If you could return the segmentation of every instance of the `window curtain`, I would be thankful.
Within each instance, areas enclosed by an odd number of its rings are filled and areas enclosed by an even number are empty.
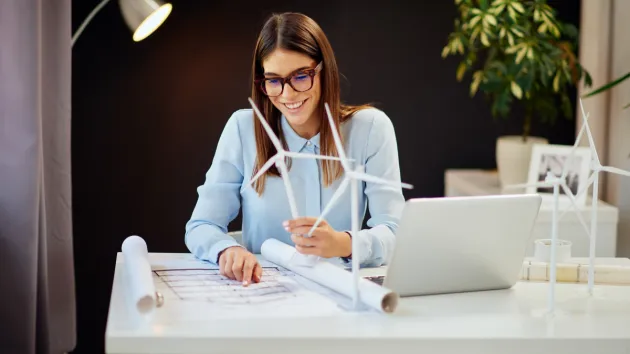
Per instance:
[[[72,351],[76,343],[74,274],[72,241],[70,125],[71,81],[71,0],[1,0],[0,5],[0,325],[0,353],[63,353]]]

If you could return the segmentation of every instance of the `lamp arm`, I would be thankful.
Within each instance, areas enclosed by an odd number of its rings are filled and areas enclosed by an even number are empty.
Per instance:
[[[92,11],[86,18],[84,21],[75,33],[72,38],[72,46],[73,46],[75,42],[82,32],[92,19],[110,0],[102,0]]]

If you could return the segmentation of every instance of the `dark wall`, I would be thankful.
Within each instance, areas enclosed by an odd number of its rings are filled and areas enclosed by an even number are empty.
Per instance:
[[[301,11],[315,19],[327,34],[335,50],[342,74],[343,99],[349,103],[373,102],[387,113],[394,123],[398,139],[403,180],[415,185],[415,190],[405,191],[406,197],[442,196],[445,168],[495,168],[495,140],[498,135],[520,132],[520,117],[494,123],[484,99],[468,97],[468,86],[455,81],[456,59],[443,60],[440,56],[456,12],[452,1],[374,1],[292,0],[274,1],[273,5],[260,1],[173,0],[174,11],[163,27],[142,43],[134,43],[114,0],[93,19],[73,48],[72,137],[74,232],[79,331],[77,353],[102,353],[115,256],[124,238],[132,234],[143,236],[152,252],[186,252],[183,238],[184,228],[196,201],[196,187],[203,182],[223,126],[234,110],[247,107],[252,52],[258,31],[271,11]],[[561,120],[551,129],[535,126],[533,133],[548,137],[552,143],[569,144],[573,141],[575,122]],[[577,24],[579,19],[579,1],[550,1],[559,10],[562,18]],[[73,30],[77,28],[99,0],[73,1]]]

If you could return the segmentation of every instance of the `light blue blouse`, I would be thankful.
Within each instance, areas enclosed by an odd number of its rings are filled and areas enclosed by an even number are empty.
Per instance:
[[[274,238],[293,246],[290,235],[282,225],[283,221],[291,219],[291,212],[284,185],[280,177],[268,176],[263,193],[260,197],[249,183],[257,154],[254,130],[254,117],[251,109],[243,109],[235,112],[228,121],[219,140],[212,164],[206,174],[205,183],[198,188],[198,201],[186,226],[185,241],[188,248],[196,257],[215,263],[219,253],[227,247],[240,245],[227,232],[227,226],[238,214],[242,207],[242,222],[243,244],[251,253],[260,253],[262,243],[269,238]],[[397,143],[393,125],[388,116],[378,109],[371,108],[358,111],[340,127],[348,157],[364,164],[365,173],[400,182],[400,176]],[[367,205],[371,216],[367,223],[368,227],[351,236],[359,241],[359,261],[361,266],[379,266],[387,263],[395,245],[395,235],[405,202],[402,189],[379,184],[359,182],[360,190],[359,197],[360,221],[364,219]],[[320,162],[314,159],[293,159],[289,175],[300,216],[318,217],[342,181],[341,177],[328,187],[322,185]],[[351,215],[350,188],[346,188],[344,195],[340,198],[325,219],[336,231],[351,231]],[[308,140],[301,137],[290,127],[286,118],[282,117],[282,128],[290,151],[319,154],[319,134]],[[344,263],[340,258],[331,261]]]

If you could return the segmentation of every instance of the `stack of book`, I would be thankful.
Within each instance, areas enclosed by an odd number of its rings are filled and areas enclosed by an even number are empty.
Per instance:
[[[626,285],[630,285],[630,259],[626,258],[597,258],[594,266],[595,284]],[[588,283],[589,262],[588,258],[572,258],[561,263],[557,263],[557,282],[570,283]],[[548,262],[542,262],[532,258],[526,258],[521,271],[520,278],[523,281],[549,281],[550,265]]]

